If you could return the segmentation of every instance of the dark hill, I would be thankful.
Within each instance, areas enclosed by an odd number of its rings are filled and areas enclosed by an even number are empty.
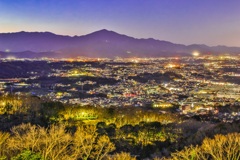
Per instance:
[[[240,47],[233,47],[219,46],[211,47],[204,45],[197,45],[197,44],[186,46],[187,45],[175,44],[170,42],[157,40],[151,38],[147,39],[138,39],[110,31],[104,29],[104,30],[97,31],[87,35],[81,36],[73,36],[75,37],[58,35],[48,32],[28,32],[6,33],[1,33],[0,36],[0,56],[4,57],[8,55],[33,58],[34,57],[75,57],[79,56],[96,57],[104,57],[113,58],[117,56],[122,57],[148,57],[171,56],[179,56],[190,55],[192,51],[197,50],[203,53],[210,53],[214,54],[225,53],[237,54],[240,53]],[[12,53],[6,53],[6,51],[10,52]]]

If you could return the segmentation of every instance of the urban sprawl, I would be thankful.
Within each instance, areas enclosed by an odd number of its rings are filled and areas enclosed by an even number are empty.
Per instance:
[[[19,67],[19,72],[14,74],[7,73],[3,74],[0,80],[0,94],[5,95],[27,95],[39,97],[43,100],[48,100],[60,102],[67,104],[75,104],[83,106],[88,105],[98,107],[149,107],[161,109],[162,114],[170,111],[188,117],[201,116],[208,120],[214,121],[231,122],[240,120],[240,110],[238,109],[240,105],[240,57],[227,55],[217,56],[208,55],[204,56],[195,55],[191,57],[142,58],[117,58],[113,59],[95,58],[58,59],[50,59],[46,58],[40,59],[18,59],[11,57],[0,60],[2,66],[6,68],[6,73],[10,64]],[[234,107],[236,108],[232,110],[221,109]],[[37,66],[32,68],[28,66]],[[1,102],[2,105],[7,102]],[[28,69],[24,69],[27,65]]]

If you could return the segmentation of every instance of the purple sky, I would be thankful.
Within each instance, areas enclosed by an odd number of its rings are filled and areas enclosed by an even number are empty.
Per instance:
[[[186,44],[198,44],[217,45],[240,46],[240,0],[0,0],[0,32],[35,31],[49,31],[57,34],[72,35],[81,35],[90,33],[102,29],[107,29],[138,38],[147,38],[151,37],[156,39],[165,40],[177,43]]]

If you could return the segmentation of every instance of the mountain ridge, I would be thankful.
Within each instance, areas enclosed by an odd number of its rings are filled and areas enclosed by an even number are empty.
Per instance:
[[[194,51],[198,51],[204,54],[219,54],[223,53],[238,54],[240,53],[240,47],[229,47],[221,45],[211,47],[204,44],[194,44],[188,45],[178,44],[167,41],[150,38],[145,39],[143,38],[140,39],[132,37],[112,31],[104,29],[98,31],[88,34],[80,36],[57,35],[57,34],[50,32],[24,32],[26,31],[7,33],[0,33],[0,56],[3,57],[7,55],[6,51],[12,54],[22,52],[23,55],[25,51],[28,51],[39,53],[35,55],[42,57],[40,53],[49,53],[49,57],[76,57],[80,56],[93,57],[103,57],[107,58],[122,57],[150,57],[173,56],[183,56],[190,55]]]

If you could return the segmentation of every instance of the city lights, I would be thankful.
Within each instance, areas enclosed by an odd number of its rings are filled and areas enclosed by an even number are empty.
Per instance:
[[[195,51],[191,54],[195,57],[196,57],[200,55],[201,54],[197,51]]]

